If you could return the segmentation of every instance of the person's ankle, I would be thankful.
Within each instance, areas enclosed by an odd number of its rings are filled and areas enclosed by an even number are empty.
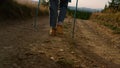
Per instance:
[[[58,22],[57,25],[63,25],[63,23],[62,22]]]
[[[56,36],[56,28],[50,27],[50,34],[49,32],[50,36]]]

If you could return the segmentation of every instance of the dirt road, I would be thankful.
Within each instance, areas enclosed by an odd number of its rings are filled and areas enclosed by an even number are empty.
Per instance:
[[[64,25],[64,35],[58,35],[55,37],[53,37],[49,36],[48,31],[49,33],[49,24],[48,17],[42,17],[44,18],[39,18],[38,27],[38,31],[35,31],[35,30],[32,25],[34,20],[33,19],[20,21],[9,21],[1,22],[0,25],[0,68],[120,68],[120,35],[114,34],[113,35],[112,31],[105,27],[96,23],[91,21],[81,20],[77,20],[75,34],[75,39],[71,39],[72,21],[72,19],[66,19]]]

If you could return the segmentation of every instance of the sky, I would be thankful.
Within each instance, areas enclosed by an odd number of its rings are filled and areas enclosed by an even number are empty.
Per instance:
[[[83,7],[97,9],[103,9],[106,3],[107,4],[109,3],[107,2],[111,0],[77,0],[80,1],[78,3],[78,7]],[[71,4],[70,2],[69,5],[70,6],[75,6],[76,2],[76,0],[72,0]],[[37,1],[39,0],[35,0],[33,1]]]
[[[111,0],[77,0],[80,1],[78,3],[78,7],[84,7],[96,9],[100,8],[104,8],[105,4],[107,4],[109,3],[107,2]],[[69,5],[70,6],[75,6],[76,2],[76,0],[72,0],[71,4],[70,2]]]

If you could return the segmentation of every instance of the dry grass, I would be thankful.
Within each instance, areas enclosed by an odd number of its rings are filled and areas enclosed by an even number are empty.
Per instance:
[[[99,22],[113,30],[115,30],[115,34],[116,32],[119,33],[120,33],[120,12],[116,13],[94,13],[91,17],[92,20],[97,20],[95,21]]]
[[[32,7],[37,8],[38,6],[38,2],[35,2],[31,0],[16,0],[17,2],[23,5],[26,5],[28,7]],[[49,8],[42,5],[40,5],[39,8],[42,13],[46,12],[45,13],[47,12],[47,14],[49,10],[47,9]]]

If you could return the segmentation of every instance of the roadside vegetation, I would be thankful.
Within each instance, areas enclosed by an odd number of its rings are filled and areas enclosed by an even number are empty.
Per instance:
[[[16,20],[14,19],[23,19],[30,18],[34,17],[36,13],[36,9],[37,5],[36,6],[34,5],[35,6],[25,4],[21,4],[13,0],[1,0],[0,3],[0,20],[1,20],[5,21],[4,20],[12,19]],[[41,9],[37,10],[39,11],[39,14],[37,14],[42,16],[44,15],[47,15],[48,13],[47,9],[45,10]]]
[[[111,0],[109,3],[109,5],[105,5],[105,7],[101,13],[96,13],[92,14],[91,19],[95,21],[99,22],[104,25],[113,30],[113,34],[114,33],[120,34],[120,0]]]

